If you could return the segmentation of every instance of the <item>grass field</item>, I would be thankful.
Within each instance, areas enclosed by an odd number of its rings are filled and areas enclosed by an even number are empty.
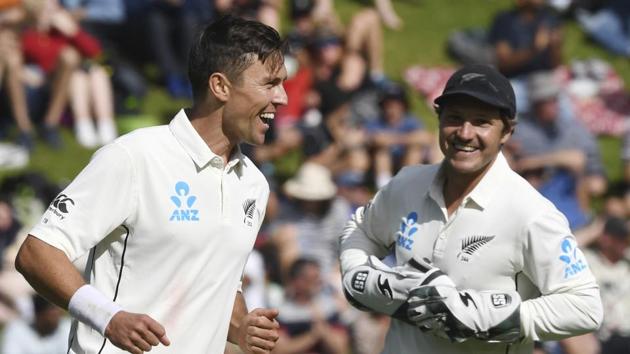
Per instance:
[[[404,28],[400,31],[385,31],[385,62],[387,74],[394,79],[400,79],[405,68],[413,64],[432,65],[454,65],[445,52],[444,43],[449,34],[455,29],[476,26],[488,26],[496,11],[510,7],[514,0],[394,0],[394,6],[404,21]],[[31,171],[42,171],[53,180],[62,183],[71,180],[86,163],[93,152],[80,147],[74,142],[70,131],[65,131],[64,135],[65,147],[58,151],[50,151],[43,145],[38,145],[27,169]],[[588,41],[573,22],[569,21],[566,27],[565,60],[598,57],[611,63],[624,79],[626,83],[630,82],[630,65],[629,60],[611,56]],[[172,101],[160,87],[153,87],[141,107],[142,114],[141,118],[119,117],[123,127],[128,127],[165,122],[179,107],[186,106],[188,101]],[[601,138],[600,143],[609,175],[613,180],[620,179],[621,169],[618,139]],[[436,123],[434,115],[419,97],[413,96],[412,101],[415,113],[422,117],[429,127],[435,127]],[[363,5],[358,1],[338,0],[334,2],[343,21],[347,22],[352,14]],[[0,176],[17,173],[21,171],[2,171]]]

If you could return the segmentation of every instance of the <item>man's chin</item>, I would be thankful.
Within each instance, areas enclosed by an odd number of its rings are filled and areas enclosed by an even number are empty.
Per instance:
[[[463,175],[474,175],[479,173],[483,168],[476,162],[472,161],[450,160],[448,162],[450,171],[456,174]]]

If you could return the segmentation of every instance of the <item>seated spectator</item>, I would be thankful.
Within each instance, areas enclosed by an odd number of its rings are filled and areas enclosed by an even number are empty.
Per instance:
[[[45,139],[53,148],[59,148],[62,143],[58,132],[60,120],[68,102],[69,86],[72,75],[84,59],[95,59],[101,52],[100,45],[95,39],[80,28],[69,13],[58,4],[57,0],[45,0],[37,2],[28,2],[33,5],[29,8],[35,22],[22,35],[22,45],[27,63],[37,65],[52,81],[50,85],[50,98],[44,118],[42,132]]]
[[[590,37],[612,53],[625,57],[630,57],[630,29],[628,26],[628,18],[630,18],[630,3],[625,0],[605,0],[599,1],[603,5],[595,11],[591,12],[583,8],[576,9],[576,17],[582,28],[586,33]]]
[[[331,354],[347,354],[350,349],[348,328],[341,322],[340,311],[333,298],[322,287],[322,278],[319,265],[316,261],[305,258],[298,258],[291,264],[285,289],[285,299],[279,306],[279,315],[277,319],[280,325],[280,337],[273,353],[284,354],[300,354],[304,353]]]
[[[225,14],[230,13],[237,16],[252,20],[256,20],[261,22],[278,30],[280,29],[280,12],[281,2],[277,0],[215,0],[214,5],[220,14]]]
[[[200,0],[174,1],[166,0],[149,1],[143,20],[147,22],[144,34],[149,43],[152,56],[159,68],[169,93],[174,98],[191,98],[192,93],[190,84],[186,76],[186,63],[188,56],[188,51],[191,46],[192,41],[201,24],[209,20],[208,16],[212,16],[211,11],[207,10],[208,3]]]
[[[11,354],[62,354],[67,352],[68,348],[68,338],[70,330],[70,320],[63,317],[63,310],[50,303],[39,295],[33,295],[34,320],[30,323],[22,319],[18,319],[13,321],[6,326],[3,334],[2,349],[2,353]]]
[[[584,253],[590,267],[600,287],[600,292],[605,314],[602,326],[596,334],[601,343],[601,353],[630,353],[630,287],[627,280],[630,276],[630,261],[627,257],[630,241],[630,233],[626,219],[612,217],[606,220],[603,230],[592,249],[586,249]]]
[[[139,108],[139,103],[147,91],[147,80],[143,77],[134,61],[141,61],[138,52],[146,52],[142,46],[138,44],[139,39],[135,36],[129,34],[142,31],[134,31],[134,26],[142,26],[133,19],[129,19],[124,0],[61,0],[62,5],[68,10],[84,30],[96,38],[101,44],[104,55],[103,62],[112,72],[111,79],[114,89],[116,113],[123,113],[136,112]]]
[[[373,196],[370,186],[364,174],[351,171],[343,171],[338,174],[335,180],[337,187],[339,197],[345,199],[350,205],[352,213],[359,207],[367,204]]]
[[[380,101],[381,115],[376,119],[365,124],[368,137],[368,141],[373,151],[376,186],[380,188],[387,184],[393,175],[402,167],[428,161],[433,154],[432,150],[436,143],[435,137],[424,129],[424,125],[419,118],[414,116],[410,113],[408,100],[404,88],[398,84],[390,84],[384,89]]]
[[[118,135],[114,115],[113,91],[110,79],[104,67],[96,63],[91,63],[75,70],[72,75],[70,83],[70,101],[76,137],[79,144],[87,148],[93,148],[112,142]]]
[[[308,257],[319,260],[325,283],[338,287],[340,283],[340,277],[337,257],[338,247],[338,236],[342,230],[350,213],[350,207],[346,201],[337,197],[337,189],[334,183],[330,170],[323,166],[312,162],[306,162],[299,169],[296,175],[283,184],[284,194],[289,198],[288,202],[281,206],[281,210],[271,235],[271,241],[278,251],[281,273],[286,276],[292,263],[300,257]]]
[[[561,88],[549,73],[539,73],[529,80],[532,107],[531,114],[522,117],[508,145],[514,159],[513,168],[524,176],[530,183],[555,204],[557,208],[565,214],[573,231],[586,225],[589,220],[590,201],[593,196],[600,196],[605,192],[607,184],[600,155],[595,137],[576,120],[568,122],[558,119],[558,105],[557,98]]]
[[[23,58],[20,46],[19,35],[20,28],[26,18],[26,13],[23,7],[18,4],[10,4],[6,7],[0,7],[0,88],[5,83],[10,102],[11,110],[19,132],[17,139],[17,143],[29,151],[33,149],[33,128],[27,105],[24,84],[23,86],[21,74],[23,70]]]
[[[563,37],[560,19],[551,10],[546,7],[544,0],[514,0],[515,6],[511,9],[497,14],[494,19],[489,34],[489,41],[494,46],[497,66],[502,73],[510,79],[515,92],[517,108],[519,112],[528,112],[529,100],[527,96],[527,76],[538,71],[550,71],[562,63],[562,47]]]

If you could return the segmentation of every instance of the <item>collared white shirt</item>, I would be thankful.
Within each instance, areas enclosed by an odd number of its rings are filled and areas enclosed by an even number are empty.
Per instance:
[[[87,281],[128,311],[148,314],[164,326],[172,345],[154,347],[151,353],[222,353],[225,347],[230,316],[242,272],[264,216],[269,190],[267,180],[248,158],[236,151],[225,167],[221,157],[214,154],[193,127],[182,109],[168,125],[140,129],[121,137],[98,151],[87,166],[51,204],[31,234],[64,252],[72,262],[89,252],[85,275]],[[97,353],[104,342],[104,337],[84,324],[75,324],[71,336],[71,353]],[[107,341],[101,353],[120,353],[119,349]]]
[[[385,187],[379,192],[368,206],[357,211],[341,236],[341,257],[342,273],[364,263],[368,255],[373,254],[382,258],[393,250],[398,264],[403,264],[413,256],[427,258],[451,277],[459,289],[492,290],[518,290],[524,301],[521,306],[521,324],[524,342],[509,346],[472,340],[457,344],[436,337],[393,318],[386,342],[385,353],[417,352],[440,353],[531,353],[532,347],[531,341],[578,333],[581,328],[588,328],[591,320],[601,314],[601,304],[597,285],[563,215],[522,178],[510,169],[503,155],[499,154],[492,166],[476,187],[463,200],[460,207],[449,217],[443,198],[440,165],[406,167]]]

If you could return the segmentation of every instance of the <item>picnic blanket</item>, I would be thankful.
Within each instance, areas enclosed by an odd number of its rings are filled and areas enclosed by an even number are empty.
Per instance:
[[[583,122],[593,134],[619,137],[623,135],[630,120],[630,95],[625,89],[623,80],[611,66],[599,60],[588,60],[586,61],[575,61],[567,66],[562,66],[555,70],[554,74],[565,89],[569,96],[577,119]],[[440,95],[448,79],[456,69],[452,67],[426,67],[415,65],[405,70],[404,78],[410,87],[425,98],[427,105],[433,107],[433,100]]]

